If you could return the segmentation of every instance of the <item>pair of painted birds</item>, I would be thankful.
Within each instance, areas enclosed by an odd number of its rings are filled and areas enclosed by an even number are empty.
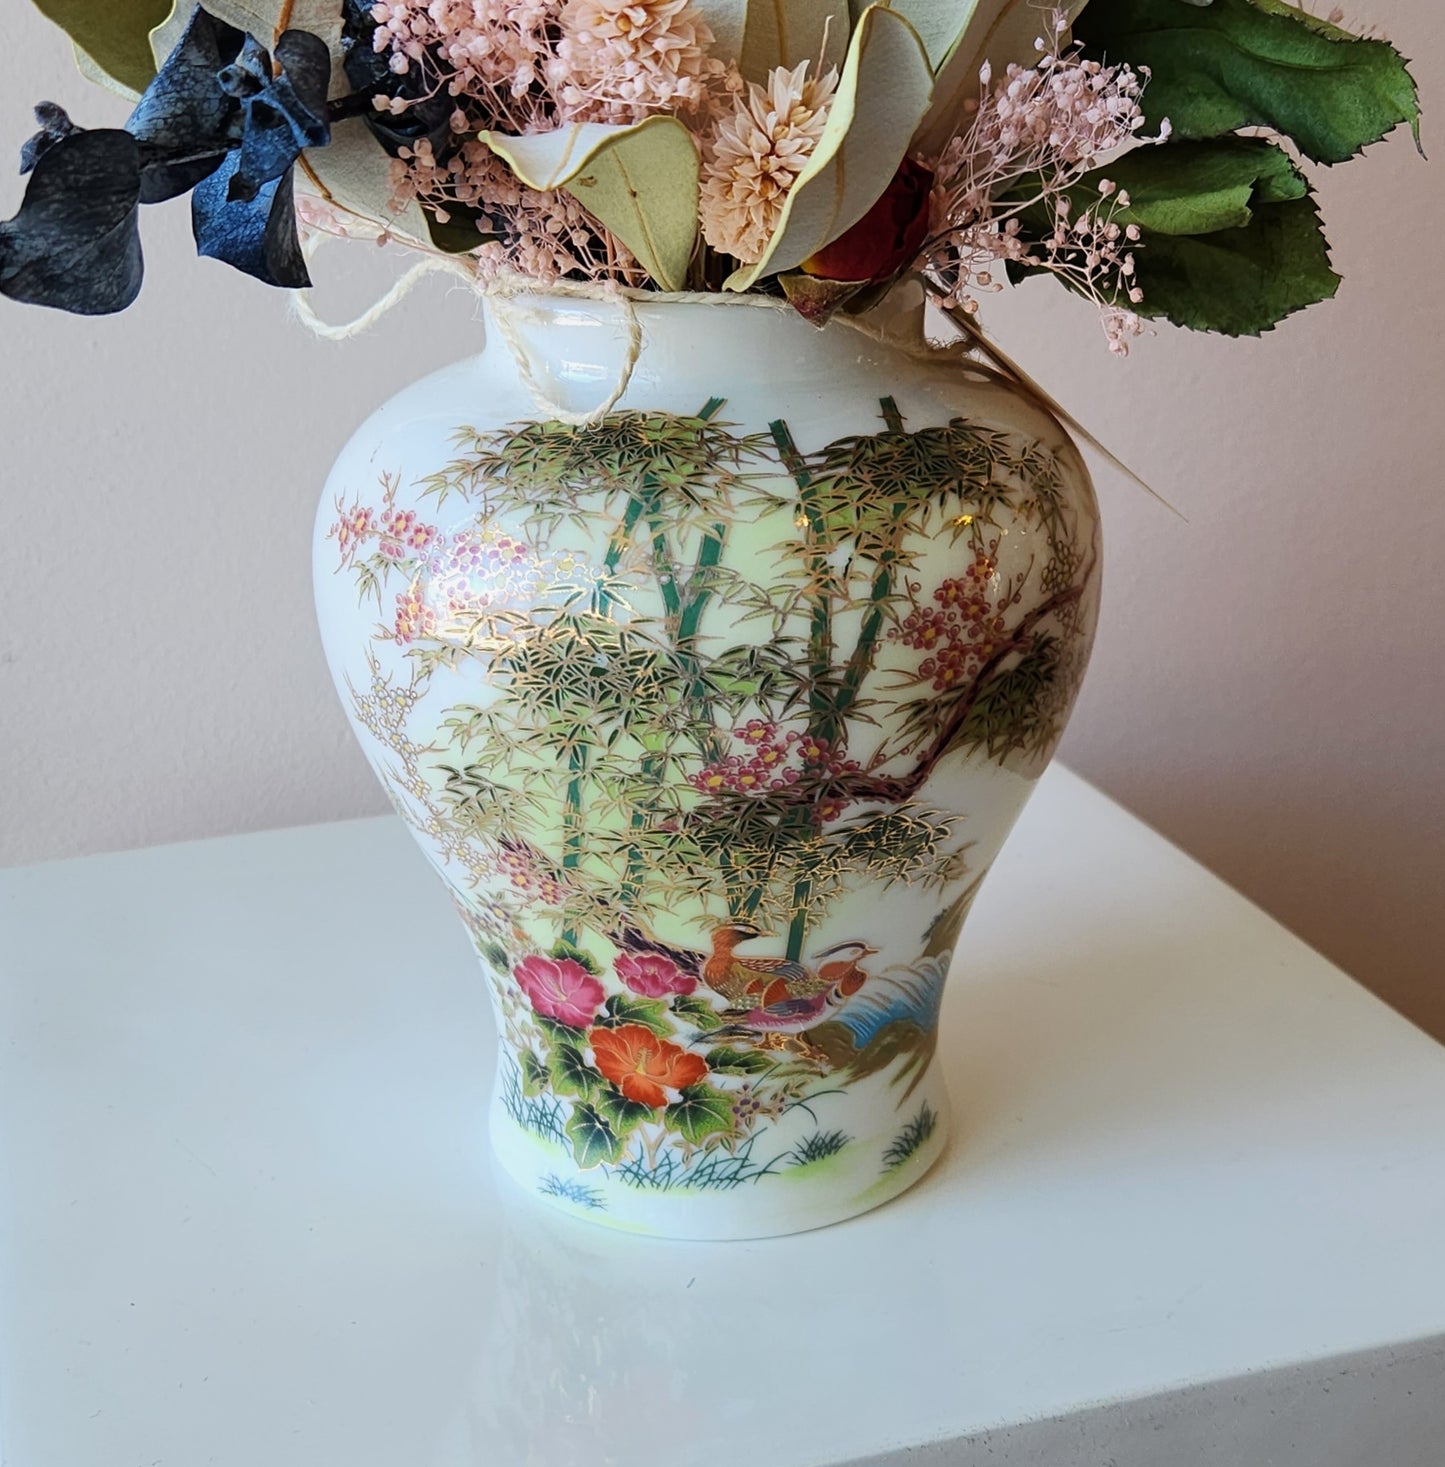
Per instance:
[[[737,923],[716,928],[711,936],[712,950],[699,969],[703,983],[727,1000],[729,1023],[709,1037],[716,1039],[760,1033],[774,1038],[776,1047],[822,1021],[829,1013],[857,993],[869,976],[860,965],[878,949],[858,939],[837,944],[813,956],[818,966],[812,968],[797,960],[738,953],[738,946],[763,934],[759,929]]]

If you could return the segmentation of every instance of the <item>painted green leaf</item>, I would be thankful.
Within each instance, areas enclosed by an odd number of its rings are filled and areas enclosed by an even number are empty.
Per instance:
[[[905,18],[883,5],[870,5],[858,22],[826,126],[809,161],[791,189],[776,230],[761,261],[735,271],[725,284],[729,290],[744,291],[762,278],[795,268],[862,218],[892,180],[930,103],[933,76],[922,41]]]
[[[565,938],[555,943],[548,952],[551,957],[575,962],[589,973],[595,976],[602,972],[601,965],[587,950],[576,943]]]
[[[1153,70],[1142,103],[1151,126],[1167,116],[1178,139],[1206,139],[1253,127],[1266,127],[1292,139],[1307,158],[1328,164],[1346,160],[1402,123],[1419,124],[1418,96],[1404,59],[1388,42],[1358,38],[1276,0],[1212,0],[1203,6],[1190,0],[1094,0],[1075,33],[1088,52],[1100,58],[1127,58],[1131,65]]]
[[[723,1020],[715,1008],[703,998],[691,996],[679,996],[672,1000],[673,1012],[680,1018],[690,1023],[704,1033],[722,1026]]]
[[[149,46],[149,32],[168,15],[170,0],[33,0],[39,10],[67,33],[96,69],[135,93],[142,92],[156,72],[156,65]]]
[[[765,85],[769,72],[778,67],[793,68],[805,60],[811,62],[810,75],[820,75],[832,67],[844,65],[852,22],[846,0],[753,0],[747,7],[745,35],[739,67],[746,79]]]
[[[743,1075],[768,1073],[776,1067],[776,1060],[758,1050],[743,1050],[722,1045],[708,1052],[705,1058],[710,1071],[715,1073]]]
[[[635,1024],[647,1028],[662,1038],[671,1038],[673,1030],[666,1001],[633,996],[613,995],[607,999],[603,1013],[595,1021],[606,1028],[625,1024]]]
[[[640,1125],[657,1119],[657,1112],[655,1108],[632,1101],[613,1085],[606,1085],[594,1103],[618,1138],[626,1138]]]
[[[504,159],[527,186],[545,191],[565,189],[629,248],[648,272],[666,291],[683,288],[697,233],[699,158],[690,133],[675,117],[656,116],[634,125],[575,124],[547,133],[514,137],[484,130],[480,139]]]
[[[571,1043],[563,1042],[554,1045],[547,1059],[547,1065],[553,1089],[560,1094],[588,1099],[594,1096],[604,1083],[600,1075],[586,1063],[581,1050]]]
[[[589,1169],[605,1162],[615,1162],[620,1157],[624,1143],[598,1109],[589,1104],[582,1104],[575,1107],[565,1126],[565,1131],[572,1143],[573,1153],[579,1167]]]
[[[1231,335],[1258,335],[1294,312],[1333,295],[1338,286],[1307,183],[1281,148],[1263,139],[1231,138],[1136,150],[1102,171],[1130,195],[1130,207],[1114,213],[1115,222],[1139,224],[1144,236],[1135,257],[1137,280],[1145,296],[1139,312],[1191,328]],[[1078,208],[1098,199],[1096,175],[1081,182],[1077,191]],[[1028,658],[1013,675],[1027,693]],[[988,714],[980,699],[979,717]]]
[[[731,1131],[734,1127],[734,1118],[730,1098],[706,1084],[689,1087],[680,1093],[680,1099],[668,1108],[665,1114],[666,1125],[694,1145],[700,1144],[707,1136]]]

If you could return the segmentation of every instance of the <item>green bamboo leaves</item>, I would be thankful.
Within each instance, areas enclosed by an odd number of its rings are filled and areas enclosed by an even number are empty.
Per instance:
[[[871,5],[862,13],[852,37],[835,99],[816,149],[791,189],[776,230],[761,260],[734,272],[726,283],[727,290],[745,291],[761,279],[798,266],[861,219],[884,192],[908,152],[915,133],[928,110],[933,90],[933,73],[923,41],[902,15],[884,5]]]
[[[545,191],[565,188],[634,253],[642,265],[665,290],[682,289],[697,236],[699,158],[690,133],[675,117],[655,116],[635,125],[575,124],[546,133],[512,137],[492,132],[480,133],[481,140],[502,158],[528,187]]]
[[[1249,127],[1264,127],[1293,140],[1307,159],[1328,164],[1345,161],[1404,122],[1419,123],[1417,90],[1401,55],[1385,41],[1357,38],[1279,0],[1214,0],[1202,5],[1192,0],[1094,0],[1079,30],[1092,54],[1127,58],[1131,65],[1153,71],[1142,101],[1151,124],[1167,116],[1177,138],[1211,139]]]

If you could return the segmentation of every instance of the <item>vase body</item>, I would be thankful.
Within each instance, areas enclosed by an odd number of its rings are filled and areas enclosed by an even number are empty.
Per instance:
[[[820,331],[772,304],[536,299],[510,304],[481,354],[419,382],[376,413],[341,454],[322,499],[315,560],[319,625],[338,689],[369,760],[451,891],[489,982],[502,1044],[490,1128],[496,1159],[521,1186],[580,1217],[637,1232],[694,1239],[761,1236],[820,1226],[882,1203],[921,1177],[944,1145],[949,1110],[934,1050],[943,984],[967,908],[1059,737],[1085,668],[1096,616],[1100,558],[1095,498],[1080,458],[1058,423],[998,380],[952,357],[929,359],[839,323]],[[624,380],[627,390],[599,420],[578,423]]]

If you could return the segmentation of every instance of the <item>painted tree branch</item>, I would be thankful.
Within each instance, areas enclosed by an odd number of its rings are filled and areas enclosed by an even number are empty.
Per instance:
[[[982,665],[965,694],[960,697],[945,724],[909,772],[900,776],[878,776],[863,772],[838,775],[809,792],[817,798],[841,797],[849,800],[898,804],[913,798],[956,741],[975,706],[1009,657],[1028,651],[1039,624],[1066,607],[1081,600],[1095,570],[1094,561],[1076,584],[1051,596],[1024,616],[1006,641]]]

